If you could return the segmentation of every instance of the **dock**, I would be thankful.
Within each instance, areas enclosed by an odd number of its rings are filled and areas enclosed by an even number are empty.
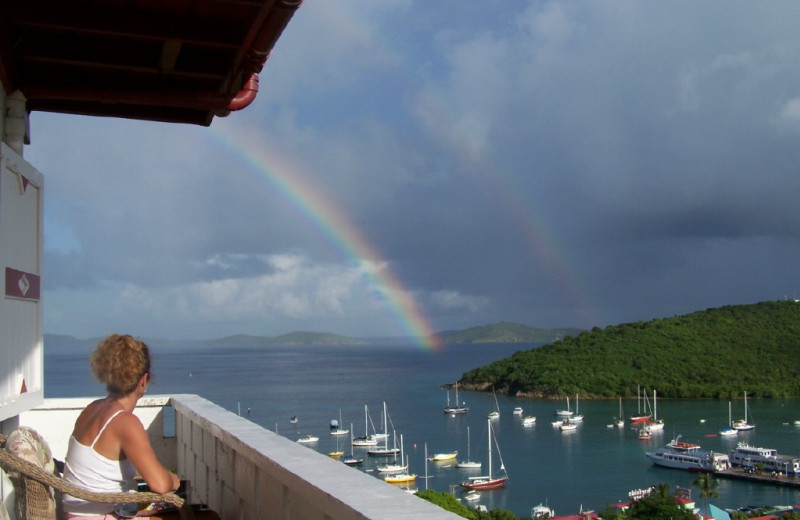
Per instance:
[[[713,474],[720,477],[733,479],[746,480],[768,484],[795,487],[800,488],[800,478],[790,475],[778,473],[750,470],[737,467],[725,470],[715,471]]]

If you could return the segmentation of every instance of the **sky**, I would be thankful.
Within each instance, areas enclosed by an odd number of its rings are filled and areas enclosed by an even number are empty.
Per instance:
[[[675,316],[714,307],[800,297],[800,3],[789,1],[653,1],[387,0],[376,2],[305,0],[280,38],[261,75],[260,91],[253,104],[206,127],[33,112],[26,159],[45,175],[44,331],[86,338],[114,332],[173,339],[212,339],[234,334],[275,336],[295,331],[329,332],[349,336],[416,336],[509,320],[540,328],[589,328]]]

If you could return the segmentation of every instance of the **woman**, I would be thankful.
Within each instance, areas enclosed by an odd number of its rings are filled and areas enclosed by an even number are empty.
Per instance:
[[[109,395],[90,404],[77,419],[70,439],[65,462],[64,478],[74,484],[95,492],[118,492],[136,489],[135,477],[138,473],[152,491],[159,494],[176,491],[180,484],[179,477],[165,468],[157,459],[143,425],[133,412],[137,402],[146,392],[151,377],[150,354],[146,344],[128,335],[113,334],[101,341],[91,355],[90,363],[94,377],[106,385]],[[114,512],[114,504],[91,503],[65,494],[62,501],[66,519],[95,520],[120,518]],[[219,516],[212,511],[195,511],[196,519],[219,520]],[[151,520],[180,518],[177,511],[150,516]]]

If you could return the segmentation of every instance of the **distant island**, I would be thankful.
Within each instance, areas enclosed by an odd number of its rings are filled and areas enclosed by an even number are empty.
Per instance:
[[[450,331],[435,333],[434,338],[443,343],[536,343],[549,342],[580,334],[584,330],[575,328],[545,329],[532,327],[512,322],[503,321],[497,323],[474,327],[459,331]]]
[[[257,336],[247,335],[234,335],[207,341],[203,343],[234,346],[285,345],[356,345],[367,344],[367,342],[359,339],[327,333],[309,332],[304,332],[298,331],[274,337]]]
[[[469,390],[490,391],[493,387],[498,393],[539,398],[561,398],[578,394],[583,398],[636,398],[638,385],[651,391],[655,389],[661,398],[741,399],[746,390],[748,397],[759,398],[800,397],[800,302],[791,300],[714,308],[676,317],[597,328],[532,349],[518,352],[512,356],[472,370],[464,374],[459,381],[461,387]]]
[[[474,327],[459,331],[448,331],[436,333],[432,339],[438,342],[450,344],[461,343],[545,343],[581,333],[581,329],[562,328],[558,329],[543,329],[531,327],[517,323],[504,321],[498,323]],[[350,337],[330,333],[297,331],[277,336],[261,336],[240,334],[202,341],[189,341],[143,338],[148,344],[170,346],[190,343],[225,346],[266,346],[289,345],[366,345],[395,341],[413,341],[409,338],[385,338],[375,339]],[[44,338],[45,345],[53,345],[66,348],[93,348],[102,338],[80,339],[67,335],[45,333]]]

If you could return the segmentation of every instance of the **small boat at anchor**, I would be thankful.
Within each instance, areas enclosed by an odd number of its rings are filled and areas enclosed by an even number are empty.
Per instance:
[[[733,428],[738,431],[747,431],[755,429],[756,425],[748,423],[748,416],[747,395],[745,390],[744,395],[744,419],[737,420],[732,423]]]
[[[493,438],[492,433],[491,419],[487,419],[488,431],[488,475],[482,476],[470,477],[467,481],[461,482],[461,486],[468,489],[477,490],[487,490],[497,488],[503,486],[508,480],[508,476],[500,452],[496,439],[494,444],[497,445],[498,456],[500,457],[500,469],[501,475],[493,475],[492,470],[492,442]]]
[[[437,462],[446,461],[452,460],[457,458],[458,451],[451,452],[437,453],[428,457],[428,460]]]
[[[481,462],[472,461],[470,457],[471,456],[470,447],[470,430],[468,425],[467,430],[467,459],[456,464],[457,467],[463,469],[475,469],[481,467]]]
[[[720,430],[719,433],[721,436],[728,437],[736,436],[738,434],[738,430],[732,427],[733,422],[732,419],[731,407],[731,403],[729,400],[728,405],[729,410],[728,419],[728,426]]]
[[[451,406],[450,402],[449,391],[447,393],[447,405],[444,410],[444,413],[449,415],[464,414],[468,412],[469,408],[463,403],[459,406],[458,387],[458,381],[455,384],[455,398],[456,402],[454,406]]]

